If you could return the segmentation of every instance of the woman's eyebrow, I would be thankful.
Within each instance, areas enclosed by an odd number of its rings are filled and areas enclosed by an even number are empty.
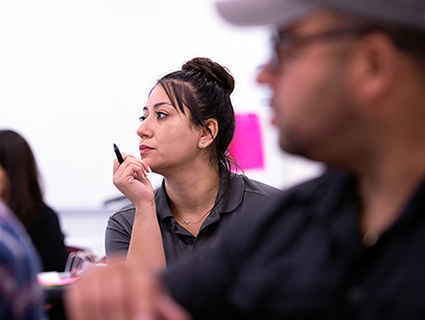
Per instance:
[[[156,109],[163,105],[167,105],[173,107],[175,109],[177,108],[172,104],[168,102],[159,102],[155,104],[154,104],[152,108],[153,109],[155,110]],[[149,110],[147,106],[144,106],[143,109],[143,111],[147,111]]]

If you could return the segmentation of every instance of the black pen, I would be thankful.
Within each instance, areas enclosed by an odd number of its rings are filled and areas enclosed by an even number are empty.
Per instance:
[[[114,151],[118,160],[119,164],[121,164],[125,161],[124,160],[121,154],[119,149],[114,142],[113,147],[114,145]]]

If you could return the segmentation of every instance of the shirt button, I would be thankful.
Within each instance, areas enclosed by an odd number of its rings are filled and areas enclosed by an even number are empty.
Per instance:
[[[376,244],[379,239],[379,233],[374,231],[367,231],[364,235],[362,241],[363,245],[366,247],[372,247]]]

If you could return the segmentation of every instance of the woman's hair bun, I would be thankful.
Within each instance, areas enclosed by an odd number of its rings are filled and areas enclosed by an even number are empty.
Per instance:
[[[235,84],[235,80],[228,70],[224,67],[208,58],[198,57],[194,58],[187,62],[182,66],[182,70],[187,71],[193,71],[201,73],[205,77],[209,80],[215,82],[221,87],[228,91],[229,95],[233,92]]]

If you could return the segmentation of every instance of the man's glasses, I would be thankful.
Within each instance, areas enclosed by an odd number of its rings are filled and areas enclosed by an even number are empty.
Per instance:
[[[304,46],[317,42],[334,40],[345,37],[360,37],[370,32],[380,30],[375,27],[350,27],[352,28],[339,29],[310,35],[300,36],[285,32],[276,32],[272,37],[272,56],[270,61],[270,65],[273,69],[277,69],[284,64],[285,56],[290,49],[297,47]]]

